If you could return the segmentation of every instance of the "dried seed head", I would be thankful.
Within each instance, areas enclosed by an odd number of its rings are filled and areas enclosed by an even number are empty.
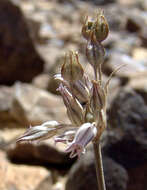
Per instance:
[[[95,21],[90,21],[89,22],[88,17],[86,17],[83,25],[82,30],[81,32],[83,37],[87,40],[89,40],[90,39],[95,41],[95,40],[100,43],[101,42],[107,38],[109,31],[109,29],[107,21],[102,10],[99,10],[97,14],[97,17]]]
[[[61,74],[64,80],[66,80],[71,83],[80,79],[83,77],[84,71],[81,64],[79,63],[78,54],[77,52],[68,52],[70,53],[65,56],[65,60],[63,65],[61,69]]]
[[[93,21],[89,21],[88,18],[89,17],[86,17],[83,25],[82,30],[81,32],[83,37],[87,40],[89,40],[93,31],[94,22]]]
[[[97,13],[97,18],[94,24],[94,31],[96,39],[98,42],[101,42],[107,38],[109,31],[108,23],[107,22],[106,18],[105,18],[102,10],[99,10],[98,15]]]

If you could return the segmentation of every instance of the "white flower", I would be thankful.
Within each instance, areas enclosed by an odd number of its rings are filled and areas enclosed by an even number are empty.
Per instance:
[[[85,153],[85,148],[88,143],[93,140],[97,133],[97,130],[94,123],[93,124],[89,123],[84,123],[84,124],[80,126],[76,133],[74,138],[72,142],[68,147],[66,150],[66,152],[71,152],[70,157],[71,158],[72,158],[76,156],[80,157],[81,153]]]

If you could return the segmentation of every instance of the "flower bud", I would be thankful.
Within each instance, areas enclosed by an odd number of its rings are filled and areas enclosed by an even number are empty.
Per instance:
[[[94,24],[94,31],[96,39],[98,42],[101,42],[107,38],[109,31],[109,29],[107,21],[105,18],[102,10],[100,10],[97,15],[97,18]]]
[[[66,87],[61,84],[60,85],[58,89],[59,90],[61,94],[65,105],[67,109],[67,112],[68,116],[72,123],[78,126],[82,124],[83,122],[83,109],[81,105],[77,99],[73,97],[71,93],[70,93]]]
[[[65,60],[63,65],[61,69],[61,74],[64,80],[66,80],[71,83],[80,79],[83,77],[84,71],[81,64],[79,63],[78,54],[77,52],[70,52],[69,54],[65,56]]]
[[[17,142],[22,142],[29,141],[27,142],[31,141],[44,140],[52,137],[57,134],[57,130],[58,130],[62,127],[58,127],[61,125],[56,121],[49,121],[47,122],[46,122],[41,125],[36,126],[32,127],[29,127],[25,133],[19,138],[18,137]]]

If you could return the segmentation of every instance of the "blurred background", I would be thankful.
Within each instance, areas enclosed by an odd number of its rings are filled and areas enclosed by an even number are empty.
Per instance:
[[[92,68],[87,62],[85,55],[85,41],[81,35],[81,28],[84,16],[87,15],[94,16],[98,8],[102,8],[109,23],[110,31],[108,38],[102,43],[106,49],[106,56],[103,68],[104,77],[104,81],[107,80],[111,72],[121,64],[127,64],[127,66],[121,69],[112,79],[109,90],[108,105],[108,127],[102,139],[104,168],[107,190],[147,190],[147,77],[147,0],[28,0],[0,0],[0,190],[97,190],[93,153],[91,145],[88,146],[86,154],[78,160],[74,159],[70,160],[64,151],[65,147],[61,144],[54,145],[53,139],[39,144],[16,144],[15,139],[19,136],[31,125],[37,125],[49,120],[56,120],[60,122],[68,122],[65,109],[61,98],[56,90],[58,83],[52,79],[53,75],[59,72],[64,59],[64,54],[70,50],[77,50],[80,54],[80,60],[87,73],[92,77]]]

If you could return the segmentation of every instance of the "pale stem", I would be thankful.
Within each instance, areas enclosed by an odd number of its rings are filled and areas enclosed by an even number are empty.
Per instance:
[[[97,69],[98,68],[94,68],[94,72],[95,80],[97,81],[98,80]]]
[[[100,85],[102,80],[102,75],[101,64],[99,64],[98,69],[99,77]]]
[[[106,190],[105,183],[103,168],[102,157],[101,151],[101,147],[100,142],[93,142],[94,151],[95,155],[95,159],[96,173],[98,186],[98,190]]]

